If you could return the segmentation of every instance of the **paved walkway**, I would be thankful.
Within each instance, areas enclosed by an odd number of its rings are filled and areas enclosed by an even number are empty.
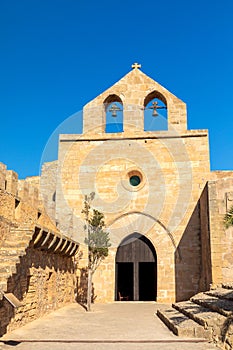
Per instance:
[[[88,313],[79,304],[71,304],[44,317],[30,323],[0,338],[0,350],[7,350],[12,349],[21,350],[91,350],[129,350],[133,349],[146,350],[212,350],[217,348],[210,344],[202,342],[197,342],[193,339],[185,339],[177,337],[167,329],[164,325],[154,314],[157,308],[162,306],[155,303],[118,302],[110,304],[97,304],[93,306],[93,311]]]

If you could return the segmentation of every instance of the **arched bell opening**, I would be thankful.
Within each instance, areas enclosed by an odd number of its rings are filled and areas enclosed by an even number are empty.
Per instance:
[[[116,277],[115,300],[136,301],[156,301],[157,295],[157,257],[155,249],[153,245],[148,238],[138,233],[134,233],[126,237],[120,244],[117,250],[115,264],[116,262]]]
[[[144,131],[153,131],[168,130],[167,109],[167,103],[165,98],[162,94],[157,91],[153,91],[145,97],[144,102]]]
[[[105,132],[108,133],[116,133],[123,132],[123,103],[120,97],[114,94],[112,94],[107,97],[104,102],[105,112]]]

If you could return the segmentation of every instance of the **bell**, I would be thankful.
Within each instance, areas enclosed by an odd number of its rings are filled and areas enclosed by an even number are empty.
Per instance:
[[[153,117],[157,117],[158,115],[158,114],[155,108],[154,107],[152,115]]]
[[[114,102],[109,110],[111,112],[112,116],[113,117],[117,117],[117,111],[120,111],[120,109]]]

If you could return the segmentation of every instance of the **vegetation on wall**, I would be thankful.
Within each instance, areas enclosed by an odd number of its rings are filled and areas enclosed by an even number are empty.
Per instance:
[[[233,226],[233,207],[232,205],[229,211],[228,211],[224,217],[224,224],[226,228],[228,228],[232,226]]]

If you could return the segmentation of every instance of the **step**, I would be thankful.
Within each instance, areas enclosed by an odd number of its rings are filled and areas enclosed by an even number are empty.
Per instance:
[[[7,282],[8,279],[11,275],[10,274],[6,272],[2,272],[1,274],[0,272],[0,284],[6,282]]]
[[[19,240],[23,239],[29,241],[32,237],[32,233],[27,233],[29,234],[23,233],[14,233],[16,232],[12,233],[13,232],[9,233],[6,237],[7,239],[12,240]]]
[[[17,241],[24,240],[28,242],[32,239],[32,234],[22,234],[24,235],[20,234],[22,235],[18,234],[10,234],[6,236],[6,238],[12,241],[14,240]]]
[[[191,298],[191,301],[195,303],[210,309],[217,312],[222,315],[227,317],[231,315],[232,315],[233,309],[233,302],[229,300],[216,298],[218,297],[211,296],[205,293],[200,293]]]
[[[0,281],[0,291],[6,292],[7,290],[7,281]]]
[[[171,308],[167,308],[169,309],[158,310],[160,309],[157,310],[157,315],[167,326],[175,335],[183,337],[198,338],[202,338],[209,339],[210,335],[208,330],[206,330],[200,325],[175,309]]]
[[[6,240],[5,242],[4,240],[2,247],[5,248],[12,248],[10,249],[26,248],[28,244],[29,243],[24,240],[20,241],[14,241],[16,240],[12,241]]]
[[[223,299],[232,300],[233,302],[233,291],[232,289],[220,288],[216,288],[216,289],[205,292],[205,294],[210,295],[208,296],[212,296]]]
[[[11,247],[2,247],[4,248],[0,248],[0,255],[11,256],[21,256],[25,254],[25,249],[20,248],[16,249]]]
[[[7,274],[11,275],[17,272],[17,269],[16,264],[12,265],[9,264],[4,266],[0,265],[0,277],[3,274],[7,273]]]
[[[0,269],[1,267],[10,266],[14,266],[16,265],[18,261],[15,259],[9,259],[1,260],[0,258]]]
[[[200,305],[194,303],[190,301],[183,301],[185,302],[181,302],[173,304],[172,306],[177,310],[195,321],[206,329],[209,327],[217,326],[218,327],[222,327],[226,319],[223,315],[221,315],[218,313]]]
[[[20,259],[18,255],[10,256],[11,257],[7,256],[3,255],[5,256],[0,256],[0,265],[3,264],[3,265],[9,262],[12,263],[14,263],[15,264],[20,262]]]
[[[21,224],[19,225],[15,226],[17,227],[12,227],[11,230],[13,232],[27,232],[32,231],[32,229],[31,225],[25,224],[26,225],[22,224]]]

